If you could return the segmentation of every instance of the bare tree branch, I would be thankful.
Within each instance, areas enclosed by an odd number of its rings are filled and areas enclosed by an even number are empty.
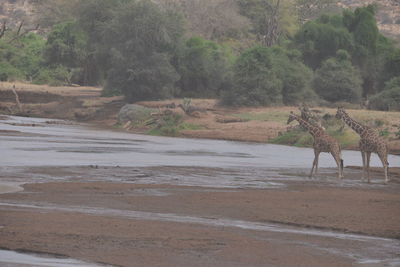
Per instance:
[[[19,35],[24,22],[24,21],[23,19],[20,23],[20,24],[17,31],[17,35]]]
[[[26,29],[23,33],[20,33],[23,23],[23,20],[20,25],[16,35],[15,34],[14,38],[11,39],[7,42],[10,43],[11,43],[20,38],[24,36],[30,32],[36,31],[38,30],[40,25],[38,23],[35,28],[30,29]]]
[[[6,24],[6,20],[4,20],[2,26],[0,30],[0,39],[3,37],[7,29]]]

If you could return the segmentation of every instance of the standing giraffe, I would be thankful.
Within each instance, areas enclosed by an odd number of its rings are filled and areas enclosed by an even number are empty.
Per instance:
[[[327,152],[331,153],[337,165],[338,169],[338,178],[341,179],[343,178],[343,161],[341,157],[341,151],[340,146],[337,140],[325,133],[325,131],[320,127],[312,125],[312,124],[291,112],[288,119],[287,124],[295,120],[297,120],[301,126],[308,130],[308,132],[312,135],[314,140],[313,145],[314,152],[315,156],[310,174],[310,178],[312,178],[313,172],[315,166],[315,174],[318,170],[318,164],[319,154],[322,152]]]
[[[388,146],[385,140],[379,136],[375,130],[356,121],[349,116],[343,108],[338,107],[336,115],[336,119],[341,119],[350,127],[360,136],[359,147],[361,152],[363,164],[363,175],[362,180],[366,179],[365,178],[365,171],[367,170],[368,183],[370,183],[370,174],[369,170],[370,158],[372,152],[377,153],[383,165],[385,177],[385,183],[389,182],[388,172],[388,168],[389,164],[387,159],[388,153]]]

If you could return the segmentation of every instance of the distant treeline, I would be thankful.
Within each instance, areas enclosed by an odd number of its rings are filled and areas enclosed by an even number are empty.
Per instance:
[[[104,86],[103,95],[123,94],[128,101],[151,100],[173,97],[204,97],[219,98],[225,105],[289,105],[305,102],[324,104],[343,102],[358,104],[364,102],[372,108],[387,110],[400,110],[400,50],[393,41],[385,37],[379,32],[375,18],[376,7],[371,5],[351,10],[342,10],[324,14],[333,0],[299,0],[295,1],[263,0],[220,0],[200,2],[192,0],[160,1],[138,0],[96,0],[72,1],[56,1],[59,12],[48,12],[47,1],[43,1],[42,23],[51,24],[51,31],[44,36],[25,30],[22,24],[14,29],[7,29],[5,22],[0,29],[0,80],[24,80],[39,84],[61,85],[70,84]],[[200,14],[207,14],[210,18],[202,22]],[[307,4],[312,4],[314,13],[306,10]]]

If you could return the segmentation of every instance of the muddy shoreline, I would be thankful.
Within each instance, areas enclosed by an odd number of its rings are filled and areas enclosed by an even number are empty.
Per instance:
[[[312,179],[308,179],[309,165],[314,157],[311,149],[261,144],[155,137],[92,129],[81,125],[50,123],[45,119],[23,118],[8,118],[0,122],[3,132],[0,136],[0,147],[7,156],[0,161],[0,184],[21,185],[24,191],[0,193],[0,247],[9,250],[32,252],[51,255],[61,255],[86,262],[108,264],[114,266],[352,266],[398,265],[400,261],[398,250],[400,246],[400,182],[399,169],[391,168],[391,181],[387,186],[383,182],[382,171],[376,158],[372,158],[372,184],[361,182],[361,171],[356,168],[345,168],[345,180],[338,181],[336,171],[329,155],[321,155],[319,175]],[[359,154],[352,151],[343,151],[347,164],[358,166]],[[400,158],[391,155],[389,160],[395,166]]]
[[[359,184],[357,172],[347,176],[347,184],[342,184],[334,179],[334,169],[321,169],[322,174],[311,180],[285,179],[285,186],[279,189],[221,188],[159,184],[138,184],[91,181],[87,182],[84,174],[77,172],[76,176],[68,175],[68,182],[48,182],[23,185],[24,191],[0,194],[0,247],[12,250],[27,251],[61,255],[89,262],[122,266],[286,266],[290,265],[305,266],[350,266],[384,256],[371,254],[369,250],[383,239],[386,260],[397,262],[396,253],[400,240],[400,217],[399,176],[388,186],[382,185],[381,176],[377,172],[372,185]],[[51,174],[64,168],[40,167],[40,174]],[[124,168],[113,168],[112,173],[124,175]],[[201,169],[203,173],[214,173],[214,169]],[[333,253],[335,246],[342,249]],[[298,246],[303,243],[310,243],[306,246]],[[347,175],[353,171],[346,169]]]
[[[117,114],[126,103],[122,96],[112,97],[101,97],[101,88],[89,87],[54,87],[20,83],[16,83],[16,90],[20,97],[21,105],[21,110],[16,106],[14,93],[10,89],[15,83],[0,82],[0,114],[59,119],[88,123],[94,128],[112,130],[127,131],[138,134],[146,134],[151,128],[147,126],[140,126],[132,127],[128,130],[123,129],[123,125],[118,125]],[[287,128],[285,122],[290,111],[296,111],[297,107],[284,106],[280,107],[239,107],[232,108],[220,106],[216,99],[193,99],[191,104],[208,111],[199,117],[185,115],[180,108],[172,109],[174,113],[182,115],[184,122],[196,126],[197,130],[191,129],[182,130],[178,132],[178,137],[191,138],[266,143],[280,134],[285,132]],[[357,114],[361,112],[367,114],[367,118],[372,121],[378,121],[382,124],[378,131],[391,131],[392,135],[389,141],[392,154],[400,155],[400,139],[394,137],[394,132],[398,131],[396,126],[400,125],[400,117],[394,112],[389,113],[367,110],[350,110]],[[172,103],[176,104],[182,102],[182,99],[171,99],[160,101],[144,101],[136,104],[155,109],[163,110],[165,106]],[[358,143],[353,141],[345,145],[347,149],[358,150]],[[336,110],[322,107],[316,107],[320,112],[324,111],[333,114]],[[238,114],[255,117],[251,120],[239,119]],[[236,118],[236,121],[231,123],[220,121]]]

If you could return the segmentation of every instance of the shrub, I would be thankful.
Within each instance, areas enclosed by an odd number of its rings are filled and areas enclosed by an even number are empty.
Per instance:
[[[105,25],[104,36],[105,49],[110,51],[110,66],[107,77],[105,90],[119,91],[123,93],[128,101],[133,102],[143,100],[155,100],[169,97],[175,95],[175,83],[179,80],[179,76],[171,62],[171,58],[172,52],[176,47],[181,37],[183,30],[180,16],[173,16],[166,11],[160,9],[154,2],[142,0],[140,1],[128,1],[118,9],[116,14],[110,22]]]
[[[373,109],[389,111],[400,111],[400,76],[392,79],[388,82],[387,82],[383,91],[373,96],[370,100],[369,107]]]
[[[10,34],[6,34],[0,41],[0,80],[4,81],[11,80],[31,80],[37,73],[39,71],[42,58],[42,51],[45,42],[42,37],[36,34],[30,33],[10,43],[10,38],[15,35],[11,32]]]
[[[314,89],[319,96],[325,100],[332,102],[344,101],[356,103],[360,100],[362,92],[362,86],[361,88],[362,81],[359,72],[355,69],[347,58],[346,54],[343,50],[338,53],[337,58],[331,58],[322,63],[322,67],[317,70],[313,82]]]
[[[219,96],[220,92],[229,84],[231,79],[232,55],[230,51],[224,47],[214,42],[198,37],[193,37],[186,41],[182,54],[179,59],[178,72],[181,77],[179,83],[181,91],[181,95],[193,97],[214,97]]]
[[[33,81],[36,84],[48,84],[52,86],[58,86],[67,85],[71,83],[71,72],[65,67],[60,65],[53,68],[42,68],[36,76]]]
[[[178,135],[179,131],[182,127],[182,116],[178,114],[170,114],[172,115],[167,115],[163,116],[161,120],[157,123],[156,127],[155,127],[149,131],[149,134],[155,135],[176,136]]]
[[[25,78],[24,77],[23,73],[20,70],[13,66],[9,63],[5,61],[0,61],[0,81],[11,81],[21,79]]]
[[[277,47],[270,48],[258,46],[250,49],[241,54],[235,63],[234,68],[233,84],[229,91],[225,91],[221,98],[223,104],[232,105],[244,105],[253,106],[265,105],[294,104],[305,100],[311,93],[306,97],[307,93],[311,91],[310,88],[311,71],[303,64],[299,61],[299,52],[295,50],[290,51]]]

